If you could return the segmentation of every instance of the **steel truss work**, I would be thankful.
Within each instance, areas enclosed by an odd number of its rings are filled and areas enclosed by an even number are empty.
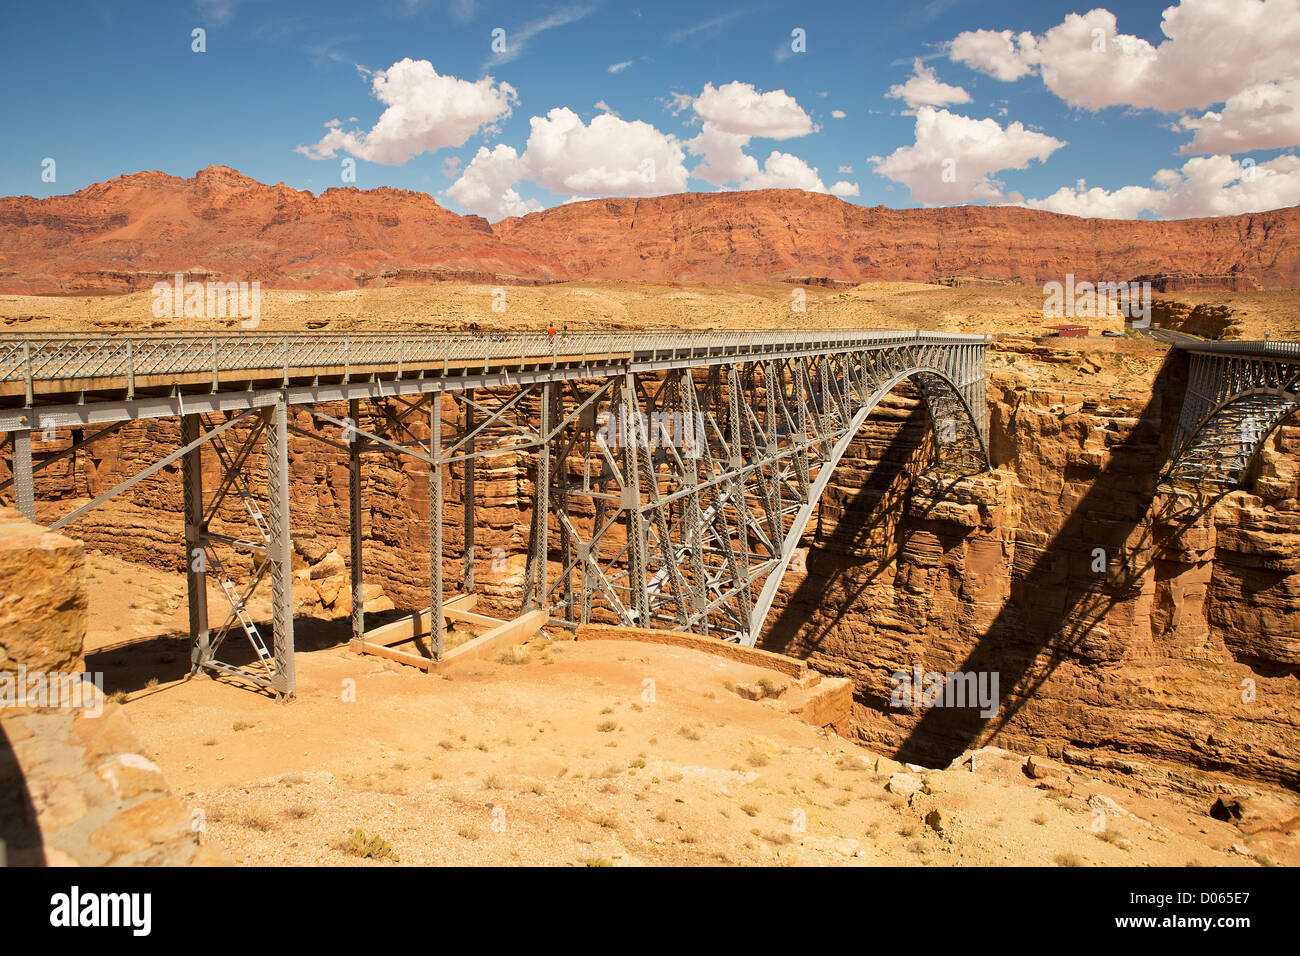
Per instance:
[[[837,330],[820,332],[622,334],[374,337],[336,335],[150,336],[136,345],[111,336],[0,338],[0,430],[10,433],[13,501],[35,520],[34,474],[135,419],[175,417],[182,423],[179,449],[49,525],[59,529],[170,464],[181,462],[194,671],[244,678],[281,696],[293,694],[292,535],[289,507],[290,434],[326,443],[348,458],[352,641],[364,644],[362,455],[402,455],[428,471],[430,569],[428,655],[442,659],[444,482],[455,469],[461,476],[465,595],[474,592],[476,462],[512,454],[535,478],[521,610],[543,609],[555,623],[573,625],[594,620],[683,629],[753,645],[817,501],[855,434],[883,396],[905,379],[920,389],[933,429],[936,468],[965,473],[988,468],[983,336]],[[34,429],[73,429],[73,446],[33,462],[30,435]],[[266,577],[272,582],[271,643],[248,611],[249,596]],[[212,577],[231,605],[216,628],[208,619],[207,582]],[[219,653],[241,631],[252,650],[251,663],[234,663]],[[222,476],[211,491],[203,487],[200,455],[207,446]],[[227,570],[232,553],[243,554],[252,571],[240,585]],[[213,523],[221,507],[240,516],[222,532]]]
[[[1188,383],[1174,445],[1164,480],[1223,488],[1240,484],[1268,436],[1288,417],[1300,410],[1300,343],[1265,342],[1191,343],[1181,340],[1174,344],[1189,353]]]
[[[549,508],[536,507],[526,587],[531,601],[569,622],[588,622],[596,614],[629,626],[668,627],[754,644],[805,527],[837,463],[876,404],[904,378],[920,387],[933,424],[938,467],[966,472],[987,468],[985,421],[971,410],[984,407],[982,354],[969,347],[925,346],[764,360],[611,378],[586,394],[577,384],[545,386],[550,406],[541,419],[552,438],[539,465],[538,482],[548,485]],[[552,551],[545,524],[548,513],[559,521],[559,576],[546,580],[541,541]]]

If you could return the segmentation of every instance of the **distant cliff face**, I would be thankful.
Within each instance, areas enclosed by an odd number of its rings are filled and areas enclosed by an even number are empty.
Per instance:
[[[394,189],[329,189],[318,196],[282,185],[265,186],[226,167],[211,167],[186,180],[151,171],[120,177],[68,196],[39,200],[23,197],[0,200],[0,290],[13,293],[106,292],[139,291],[178,272],[196,272],[196,278],[257,281],[274,288],[344,289],[391,281],[436,281],[444,279],[551,281],[559,278],[549,260],[502,242],[481,217],[462,217],[444,209],[428,194]]]
[[[425,193],[390,189],[331,189],[319,194],[262,184],[226,167],[209,167],[187,180],[152,171],[126,175],[61,198],[0,198],[0,293],[135,292],[179,271],[224,280],[260,280],[267,288],[336,289],[443,281],[544,282],[579,279],[728,282],[806,280],[857,282],[876,279],[930,280],[947,275],[1041,283],[1066,276],[1120,281],[1152,273],[1242,277],[1243,286],[1296,287],[1300,281],[1300,207],[1250,215],[1170,222],[1090,220],[1010,207],[958,207],[898,210],[855,206],[831,196],[788,190],[673,195],[652,199],[597,200],[567,205],[490,225],[479,216],[456,216]]]
[[[852,205],[833,197],[792,190],[677,195],[645,200],[606,200],[572,204],[498,223],[493,229],[505,240],[552,256],[574,277],[704,281],[746,281],[822,277],[855,282],[880,279],[929,281],[942,276],[971,276],[1036,283],[1062,279],[1069,272],[1082,279],[1124,280],[1151,273],[1234,274],[1253,276],[1265,287],[1291,287],[1300,282],[1300,207],[1253,215],[1170,222],[1082,219],[1020,208],[972,206],[900,210]]]

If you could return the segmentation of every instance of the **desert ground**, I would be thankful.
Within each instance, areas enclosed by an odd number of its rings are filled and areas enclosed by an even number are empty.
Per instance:
[[[348,651],[332,622],[299,621],[298,696],[288,706],[224,680],[186,679],[188,652],[183,578],[92,551],[88,558],[91,600],[86,667],[105,672],[105,691],[120,703],[176,794],[200,812],[206,834],[238,864],[829,865],[1255,865],[1274,861],[1248,852],[1234,827],[1208,817],[1201,801],[1147,796],[1061,768],[1036,781],[1024,772],[1024,758],[991,747],[960,767],[912,773],[845,739],[817,729],[766,702],[741,699],[734,685],[780,675],[691,650],[640,643],[566,640],[562,632],[536,639],[522,650],[442,678]],[[393,856],[359,858],[349,841],[357,829],[390,845]],[[899,771],[924,788],[913,795],[890,780]],[[266,620],[264,600],[253,611]]]
[[[334,292],[262,291],[260,331],[416,329],[474,331],[545,328],[550,323],[578,330],[873,328],[914,328],[950,332],[1042,335],[1046,327],[1066,320],[1043,319],[1044,292],[1037,286],[987,282],[955,287],[908,282],[876,282],[838,289],[781,284],[664,284],[621,282],[570,282],[539,286],[442,285],[379,287]],[[44,296],[0,295],[0,331],[96,330],[239,329],[239,319],[154,318],[151,292],[116,296]],[[1172,327],[1202,319],[1213,332],[1233,338],[1300,338],[1300,293],[1292,291],[1154,294],[1155,320]],[[1094,332],[1123,329],[1121,318],[1083,320]],[[504,289],[505,312],[492,311],[498,289]],[[795,295],[804,296],[804,312],[793,310]]]

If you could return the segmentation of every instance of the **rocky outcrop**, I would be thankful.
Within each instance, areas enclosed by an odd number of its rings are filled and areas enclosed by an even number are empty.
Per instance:
[[[854,205],[832,196],[789,190],[678,194],[648,199],[613,199],[571,203],[490,226],[479,216],[456,216],[425,193],[393,189],[332,188],[318,195],[281,185],[265,186],[229,168],[213,166],[187,180],[152,171],[122,176],[66,196],[0,198],[0,293],[139,292],[180,272],[195,278],[249,281],[280,289],[341,289],[447,281],[533,283],[589,278],[648,281],[788,281],[827,286],[881,279],[929,280],[939,276],[1034,283],[1078,279],[1124,281],[1136,275],[1230,276],[1234,284],[1255,277],[1266,289],[1300,285],[1300,207],[1228,217],[1162,222],[1081,219],[1028,209],[973,206],[902,210]]]
[[[0,717],[0,857],[11,866],[194,866],[230,864],[223,850],[203,838],[205,823],[201,812],[192,810],[171,792],[159,766],[142,754],[143,749],[121,705],[101,702],[99,712],[56,709],[11,711]]]
[[[122,706],[104,699],[101,676],[85,674],[82,652],[88,620],[83,544],[29,523],[11,509],[0,509],[0,673],[0,848],[0,866],[219,865],[228,862],[222,850],[202,841],[203,819],[172,794],[160,768],[145,755]]]
[[[12,508],[0,507],[0,672],[13,673],[20,663],[35,671],[70,673],[82,670],[82,645],[87,623],[84,547],[81,542],[50,532],[30,522]]]
[[[1186,292],[1257,291],[1260,287],[1259,282],[1252,276],[1241,273],[1233,273],[1214,275],[1201,275],[1189,273],[1165,273],[1160,274],[1136,276],[1128,281],[1139,283],[1149,283],[1153,291],[1161,293]]]

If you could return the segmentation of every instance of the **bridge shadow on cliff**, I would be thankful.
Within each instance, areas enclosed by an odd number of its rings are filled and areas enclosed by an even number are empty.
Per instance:
[[[999,675],[998,713],[990,720],[982,719],[977,708],[932,708],[925,710],[897,752],[901,761],[942,766],[1004,729],[1059,667],[1070,660],[1102,665],[1119,661],[1124,648],[1110,638],[1103,625],[1111,609],[1140,595],[1144,576],[1156,559],[1158,537],[1175,538],[1214,506],[1217,499],[1200,499],[1188,509],[1170,495],[1158,504],[1158,482],[1180,409],[1169,397],[1181,395],[1186,363],[1172,351],[1153,382],[1152,396],[1125,437],[1108,449],[1109,457],[1077,504],[1031,562],[1020,561],[1026,546],[1018,542],[1009,598],[956,671]],[[1106,547],[1109,568],[1104,575],[1091,572],[1092,550]],[[1139,533],[1137,544],[1129,544],[1135,532]]]
[[[846,502],[832,532],[807,551],[806,574],[783,604],[774,609],[774,616],[758,642],[763,649],[799,657],[813,656],[858,600],[896,560],[904,543],[903,517],[911,507],[912,481],[932,452],[927,412],[919,400],[910,415],[892,434],[860,488]],[[828,618],[814,621],[808,634],[809,616],[824,604],[828,593],[836,593],[852,578],[848,572],[854,559],[866,560],[874,567],[863,579],[855,579]]]
[[[1158,492],[1158,481],[1178,415],[1187,361],[1172,351],[1153,382],[1152,397],[1124,438],[1108,448],[1109,458],[1063,523],[1036,554],[1019,542],[1007,600],[955,671],[998,674],[998,712],[991,720],[982,718],[977,707],[925,709],[896,752],[899,760],[941,767],[1004,729],[1060,666],[1070,660],[1101,664],[1118,660],[1123,651],[1105,631],[1104,621],[1116,606],[1136,598],[1164,540],[1174,540],[1213,507],[1219,498],[1199,498],[1192,504]],[[906,523],[924,521],[926,513],[912,513],[912,481],[920,444],[910,424],[898,430],[868,482],[844,510],[844,519],[861,514],[862,525],[850,528],[843,520],[827,544],[839,539],[849,547],[812,550],[806,579],[797,587],[761,641],[763,648],[801,656],[814,655],[853,605],[901,555],[907,543]],[[841,594],[839,582],[849,577],[845,555],[863,554],[863,541],[874,568]],[[829,593],[836,596],[837,610],[808,630],[808,613],[822,605]],[[1108,569],[1105,575],[1091,572],[1094,547],[1107,549]],[[945,498],[941,491],[931,499],[935,505]],[[867,702],[885,708],[888,700]],[[912,417],[925,422],[923,409]]]

